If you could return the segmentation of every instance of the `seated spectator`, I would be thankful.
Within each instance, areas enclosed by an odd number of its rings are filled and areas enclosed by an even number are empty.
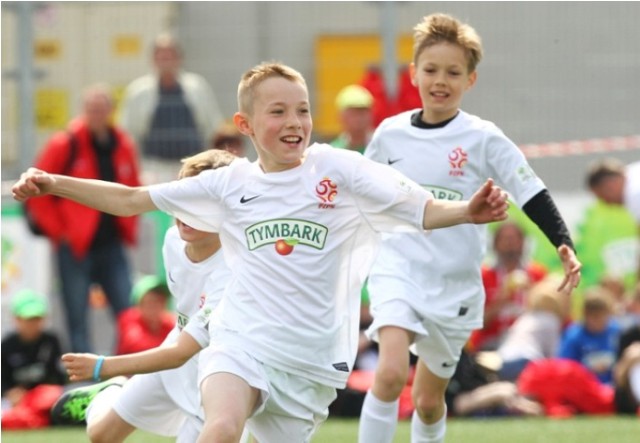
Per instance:
[[[615,362],[620,332],[620,327],[613,317],[613,298],[607,289],[600,287],[592,287],[585,294],[583,310],[583,321],[570,325],[564,333],[558,355],[561,358],[570,359],[581,363],[594,374],[602,383],[611,384],[613,380],[613,366]]]
[[[118,318],[118,341],[116,349],[116,355],[130,354],[157,347],[162,343],[175,324],[175,317],[168,309],[170,293],[165,281],[155,276],[149,275],[141,278],[134,286],[131,297],[132,307],[123,312]]]
[[[225,121],[215,132],[211,140],[211,148],[216,149],[225,150],[239,157],[246,157],[246,147],[245,142],[246,138],[242,135],[233,122]]]
[[[576,361],[559,358],[537,360],[528,364],[518,378],[517,383],[518,393],[542,405],[545,415],[555,417],[569,417],[576,414],[607,415],[614,413],[614,391],[612,387],[599,381],[597,377],[583,365]]]
[[[482,276],[486,294],[484,318],[484,325],[482,329],[474,331],[470,341],[471,347],[474,351],[483,350],[495,350],[502,341],[507,330],[524,311],[525,305],[525,296],[528,289],[532,284],[539,281],[546,276],[547,272],[543,266],[534,262],[526,263],[524,255],[525,235],[522,229],[514,223],[507,222],[500,225],[494,236],[493,247],[496,257],[496,264],[492,267],[483,267]]]
[[[620,339],[618,357],[614,370],[615,400],[616,412],[623,414],[636,414],[640,415],[640,324],[637,324],[624,332]]]
[[[46,297],[27,288],[17,293],[13,298],[11,307],[16,330],[2,340],[1,368],[2,412],[2,429],[40,428],[50,425],[49,409],[61,394],[67,377],[60,363],[62,354],[58,337],[44,329],[48,310]]]
[[[503,342],[498,348],[497,353],[503,363],[498,371],[498,377],[502,380],[515,381],[528,362],[553,357],[557,354],[564,326],[569,321],[570,309],[570,300],[567,295],[557,291],[560,281],[554,278],[547,277],[546,279],[536,284],[529,292],[527,296],[527,311],[519,317],[509,329]]]

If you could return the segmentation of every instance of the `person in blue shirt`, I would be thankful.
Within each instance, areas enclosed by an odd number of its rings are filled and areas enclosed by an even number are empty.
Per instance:
[[[583,311],[584,317],[582,321],[570,325],[564,333],[559,350],[558,357],[574,360],[581,363],[597,376],[602,383],[611,384],[613,380],[613,369],[616,359],[619,338],[621,331],[620,326],[613,317],[613,298],[605,288],[599,287],[593,287],[585,293]]]

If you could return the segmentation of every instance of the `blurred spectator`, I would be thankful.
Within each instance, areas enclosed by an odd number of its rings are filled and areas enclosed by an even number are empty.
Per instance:
[[[66,374],[58,362],[62,354],[58,338],[52,333],[45,330],[48,309],[46,297],[27,288],[15,294],[10,305],[16,329],[2,340],[1,369],[2,387],[2,429],[13,429],[43,427],[49,425],[49,409],[63,390],[62,386],[66,380]]]
[[[592,372],[602,383],[611,384],[613,380],[613,366],[615,362],[620,332],[620,327],[613,317],[613,298],[607,289],[600,287],[594,287],[587,290],[584,297],[583,320],[569,326],[563,336],[560,348],[557,357],[573,360],[579,362]]]
[[[636,162],[625,166],[622,162],[613,158],[607,158],[594,162],[590,167],[587,176],[587,185],[597,198],[609,204],[619,205],[623,205],[629,210],[636,220],[640,223],[640,162]]]
[[[600,201],[610,205],[622,205],[630,212],[637,225],[640,225],[640,161],[632,163],[626,166],[618,160],[613,158],[604,158],[591,164],[586,177],[587,186]],[[640,278],[640,254],[636,242],[635,255],[634,254],[635,261],[636,277]],[[614,231],[612,226],[608,226],[604,232],[610,233]]]
[[[35,223],[51,241],[56,250],[57,264],[72,352],[91,352],[88,316],[89,291],[93,283],[99,283],[109,302],[114,316],[128,308],[131,289],[130,267],[126,247],[134,245],[137,239],[138,217],[117,217],[100,212],[70,200],[48,195],[25,202]],[[140,186],[137,155],[134,145],[125,132],[110,123],[113,106],[111,91],[104,85],[93,85],[83,93],[83,113],[69,124],[67,131],[55,134],[40,152],[34,166],[50,173],[63,174],[76,177],[100,179],[132,186]]]
[[[126,89],[120,114],[120,122],[123,128],[131,134],[142,153],[145,182],[161,182],[174,180],[180,168],[179,160],[203,150],[217,128],[222,122],[222,116],[212,89],[201,75],[182,71],[183,52],[176,39],[170,34],[161,34],[154,40],[152,52],[155,72],[134,80]]]
[[[624,414],[636,414],[640,415],[640,324],[637,324],[624,332],[620,338],[618,356],[614,371],[615,397],[616,412]]]
[[[567,295],[557,291],[561,280],[554,278],[548,277],[533,286],[527,295],[527,310],[520,316],[506,332],[504,340],[497,349],[497,356],[499,360],[497,371],[498,378],[502,380],[515,381],[528,362],[553,357],[557,354],[564,326],[569,321],[570,311],[570,300]],[[484,353],[479,353],[476,358],[480,361]]]
[[[546,276],[546,269],[541,265],[534,262],[525,263],[524,251],[525,245],[525,234],[519,226],[510,222],[505,222],[498,227],[494,235],[493,246],[496,258],[496,264],[492,267],[483,266],[482,277],[486,295],[484,315],[484,325],[482,329],[474,331],[471,337],[471,345],[473,350],[495,350],[502,341],[507,330],[524,311],[526,293],[532,284],[537,282]]]
[[[335,103],[338,110],[340,123],[342,132],[330,144],[335,147],[352,150],[363,153],[370,140],[373,130],[373,116],[372,111],[373,97],[369,91],[363,87],[358,85],[350,85],[343,88],[336,97]]]
[[[587,207],[582,218],[577,226],[576,245],[577,252],[583,264],[581,284],[583,288],[588,288],[599,284],[603,278],[621,280],[626,290],[631,290],[637,279],[637,266],[639,250],[638,241],[638,224],[631,214],[625,207],[618,204],[612,204],[600,199],[597,199]]]
[[[225,150],[239,157],[246,157],[246,153],[245,136],[242,135],[233,122],[225,121],[216,131],[211,140],[211,148]]]
[[[116,349],[116,355],[128,354],[142,351],[160,346],[175,324],[175,317],[168,309],[170,294],[168,287],[164,280],[152,275],[148,275],[143,277],[134,285],[131,296],[132,307],[122,312],[118,318],[118,343]]]

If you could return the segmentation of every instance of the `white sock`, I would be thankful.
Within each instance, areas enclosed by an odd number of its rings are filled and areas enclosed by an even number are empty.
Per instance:
[[[435,423],[430,425],[424,423],[420,418],[416,411],[413,412],[411,426],[411,443],[444,443],[444,441],[446,430],[446,426],[447,410],[445,405],[444,416]]]
[[[359,443],[392,443],[397,425],[399,405],[399,400],[388,402],[382,401],[375,397],[371,391],[368,391],[365,397],[360,418],[358,439]]]
[[[637,402],[640,402],[640,363],[636,363],[630,368],[629,373],[629,384],[632,392]]]
[[[86,418],[87,426],[101,418],[112,406],[120,393],[122,386],[116,385],[111,385],[98,393],[89,404],[86,411]]]

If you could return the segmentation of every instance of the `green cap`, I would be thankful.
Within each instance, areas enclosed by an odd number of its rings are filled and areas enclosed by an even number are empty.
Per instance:
[[[374,101],[372,94],[365,88],[359,85],[353,85],[345,86],[336,97],[335,103],[338,110],[343,110],[347,108],[371,108]]]
[[[131,303],[135,305],[139,303],[143,296],[147,293],[152,291],[156,291],[165,294],[168,298],[170,292],[165,280],[155,275],[145,275],[139,279],[133,287],[131,295]]]
[[[23,289],[14,295],[11,305],[12,312],[15,317],[27,319],[40,317],[44,317],[47,313],[48,309],[46,297],[30,289]]]

